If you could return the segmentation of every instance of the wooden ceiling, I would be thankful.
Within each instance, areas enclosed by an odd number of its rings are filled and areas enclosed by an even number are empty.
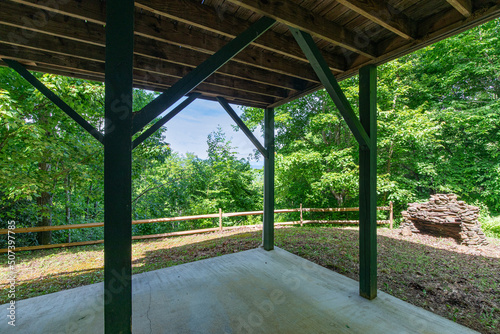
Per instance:
[[[359,68],[368,64],[381,64],[500,16],[500,0],[263,0],[136,0],[135,4],[134,87],[158,91],[164,91],[264,15],[277,20],[275,25],[200,85],[193,90],[202,93],[201,98],[213,99],[220,95],[231,103],[262,108],[280,105],[322,87],[318,79],[287,26],[298,28],[312,35],[334,75],[340,80],[356,74]],[[16,59],[31,70],[99,81],[104,81],[105,37],[105,2],[100,0],[0,0],[0,58]]]

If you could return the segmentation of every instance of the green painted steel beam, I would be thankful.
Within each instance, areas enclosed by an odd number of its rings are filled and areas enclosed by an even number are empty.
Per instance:
[[[365,130],[361,124],[333,74],[331,72],[325,60],[313,39],[309,34],[292,27],[289,28],[297,42],[309,61],[318,78],[323,85],[342,115],[350,129],[360,146],[370,146],[370,139]]]
[[[2,59],[7,65],[13,69],[44,95],[59,108],[64,112],[82,127],[91,135],[100,142],[103,143],[103,134],[96,129],[74,110],[53,92],[34,76],[22,65],[15,60],[7,59]]]
[[[132,333],[132,291],[131,268],[132,219],[131,201],[132,191],[131,173],[132,168],[132,123],[134,26],[134,0],[106,0],[105,105],[104,168],[104,327],[106,334],[117,333]]]
[[[251,43],[274,25],[276,21],[266,17],[262,17],[246,30],[223,47],[200,65],[178,81],[166,91],[134,115],[133,124],[133,133],[135,134],[155,118],[167,109],[182,97],[188,93],[201,83],[212,74],[229,61]]]
[[[165,124],[194,101],[197,98],[202,94],[199,93],[192,93],[181,103],[177,106],[165,116],[145,131],[133,141],[132,145],[132,149],[134,149],[145,140],[148,138],[162,126]]]
[[[360,219],[359,238],[360,250],[359,248],[360,270],[359,278],[360,286],[360,295],[368,299],[374,299],[377,295],[377,223],[376,219],[377,207],[377,193],[376,189],[377,175],[377,133],[377,70],[375,65],[369,65],[360,69],[359,74],[359,93],[360,121],[363,127],[369,136],[371,142],[369,146],[360,146],[359,151],[359,215]]]
[[[264,144],[268,153],[267,157],[264,161],[264,197],[263,220],[262,247],[266,250],[274,250],[274,182],[275,171],[274,166],[275,158],[274,154],[275,150],[274,125],[274,108],[269,108],[265,110],[264,121]]]
[[[217,97],[217,100],[239,127],[247,137],[250,140],[263,156],[265,159],[268,155],[268,152],[262,145],[240,118],[233,109],[223,97]]]

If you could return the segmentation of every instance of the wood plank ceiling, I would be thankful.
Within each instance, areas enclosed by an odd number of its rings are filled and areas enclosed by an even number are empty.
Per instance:
[[[321,84],[289,31],[287,26],[293,26],[311,34],[338,81],[353,75],[365,64],[381,64],[500,16],[500,0],[279,0],[136,0],[134,63],[134,87],[158,91],[164,91],[262,16],[274,18],[278,23],[194,90],[203,94],[201,98],[213,99],[221,95],[231,103],[262,108],[279,105],[320,88]],[[104,80],[105,38],[105,2],[100,0],[0,0],[0,57],[18,60],[31,70],[100,81]]]

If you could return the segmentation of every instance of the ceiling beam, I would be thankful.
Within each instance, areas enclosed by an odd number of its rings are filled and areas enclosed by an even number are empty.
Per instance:
[[[236,37],[240,31],[247,29],[252,23],[232,15],[219,15],[213,7],[200,3],[200,1],[188,0],[136,0],[134,6],[158,15],[209,31],[231,38]],[[304,62],[308,62],[301,50],[297,46],[293,38],[270,30],[253,42],[252,45],[273,52]],[[344,71],[346,66],[346,61],[344,57],[329,54],[325,54],[325,59],[333,71]]]
[[[134,113],[132,125],[132,135],[140,130],[185,95],[201,84],[221,67],[228,62],[244,49],[252,42],[272,27],[276,22],[275,20],[267,17],[261,17],[246,30],[232,40],[185,76],[177,81],[173,86],[145,106],[140,111]]]
[[[86,60],[71,56],[57,54],[42,50],[38,50],[18,47],[0,42],[0,57],[24,61],[34,64],[51,64],[62,67],[85,70],[91,73],[104,73],[104,62],[98,59]],[[258,94],[280,99],[287,97],[290,93],[284,89],[221,75],[219,74],[214,74],[203,83],[215,90],[219,87],[223,89],[233,89],[239,91]],[[169,77],[178,80],[189,73],[188,69],[178,65],[164,62],[160,62],[153,66],[144,56],[134,56],[134,70],[146,73],[149,82],[154,83],[163,81],[164,77]]]
[[[375,23],[400,36],[406,39],[410,40],[414,38],[416,27],[414,23],[409,18],[393,7],[384,1],[376,0],[338,0],[336,1],[355,12],[367,18]]]
[[[51,34],[38,33],[36,27],[32,30],[28,29],[31,25],[19,26],[15,17],[0,11],[0,40],[13,45],[25,45],[29,47],[87,58],[98,59],[104,61],[104,52],[103,35],[96,33],[85,35],[85,30],[94,28],[95,24],[79,21],[70,23],[75,25],[82,24],[77,30],[79,34],[74,34],[79,38],[65,39],[72,36],[70,32],[64,32],[65,23],[52,20],[47,22],[45,27]],[[170,62],[176,61],[177,64],[194,68],[208,58],[209,54],[195,52],[163,42],[142,37],[136,35],[135,42],[135,54],[154,59],[166,60]],[[259,81],[259,83],[268,84],[287,89],[301,90],[304,86],[304,81],[279,74],[270,75],[266,70],[240,63],[230,62],[220,69],[217,73],[231,76],[250,81]],[[311,69],[306,70],[311,72],[310,77],[315,76]],[[93,39],[92,45],[86,43]],[[104,29],[99,26],[100,31]]]
[[[61,75],[76,78],[98,82],[104,82],[104,76],[97,73],[92,74],[79,70],[75,70],[49,65],[40,64],[37,66],[30,64],[23,64],[26,69],[33,71],[44,73],[48,73],[56,75]],[[241,105],[258,108],[265,109],[270,102],[253,100],[249,98],[240,96],[236,97],[229,95],[227,95],[225,91],[222,95],[212,92],[207,94],[203,95],[198,98],[217,102],[216,96],[224,96],[232,104]],[[141,79],[134,79],[134,88],[149,90],[160,92],[167,90],[170,86],[161,84],[156,84],[153,86],[150,84],[145,84]],[[0,60],[0,66],[5,67],[9,67],[6,63]],[[199,90],[195,89],[196,93]]]
[[[471,0],[447,0],[448,3],[452,6],[465,17],[470,17],[472,14],[472,5]]]
[[[134,3],[137,8],[174,20],[231,38],[235,37],[249,27],[252,23],[232,16],[220,17],[211,6],[203,5],[199,1],[187,0],[171,0],[167,1],[157,0],[141,0]],[[14,2],[53,13],[61,14],[101,25],[105,25],[105,8],[100,1],[71,1],[59,4],[55,6],[49,1],[45,2],[34,0],[10,0]],[[302,62],[308,62],[291,37],[269,31],[251,44],[265,50],[293,58]],[[341,72],[346,69],[346,63],[345,57],[325,54],[325,58],[333,71]],[[137,27],[137,19],[135,30],[141,32],[142,27]],[[153,22],[149,20],[146,26]]]
[[[340,25],[321,16],[312,14],[309,10],[289,0],[271,1],[249,0],[226,0],[262,15],[270,17],[282,23],[309,33],[314,36],[374,60],[376,53],[374,45],[367,41],[361,33],[357,33],[346,29]]]
[[[80,19],[59,15],[47,16],[36,7],[20,5],[7,1],[2,4],[2,11],[0,11],[0,23],[6,24],[26,30],[40,32],[96,45],[104,46],[105,36],[105,30],[104,25],[91,22],[86,22]],[[206,34],[198,30],[190,29],[185,25],[176,25],[169,19],[158,17],[137,12],[135,16],[135,35],[162,42],[176,45],[209,55],[213,54],[222,48],[228,41],[224,38],[207,38]],[[246,65],[263,69],[309,81],[317,82],[317,78],[306,62],[286,61],[281,57],[264,50],[253,48],[247,48],[237,55],[232,61]],[[18,14],[20,10],[24,15],[20,21]],[[85,1],[91,3],[95,1]]]

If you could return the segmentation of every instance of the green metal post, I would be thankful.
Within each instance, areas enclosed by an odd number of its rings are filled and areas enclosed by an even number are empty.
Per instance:
[[[267,156],[264,161],[264,202],[263,225],[263,243],[262,245],[264,249],[269,251],[274,249],[274,108],[269,108],[265,110],[264,123],[264,145],[267,152]]]
[[[375,65],[369,65],[360,69],[359,74],[359,105],[360,121],[370,140],[370,144],[365,146],[360,144],[359,153],[359,193],[360,197],[359,201],[360,229],[359,235],[360,241],[360,295],[370,300],[376,298],[377,294],[377,244],[376,215],[377,209],[376,188],[377,162],[376,164],[377,150],[377,141],[376,137],[377,127],[377,70]]]
[[[132,118],[133,54],[134,0],[106,0],[106,50],[105,83],[105,125],[104,148],[104,309],[105,333],[131,333],[132,321],[131,250],[131,176],[132,154]]]

